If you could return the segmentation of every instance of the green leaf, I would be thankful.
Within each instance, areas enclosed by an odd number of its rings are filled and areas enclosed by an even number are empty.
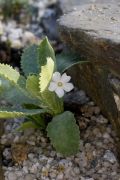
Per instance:
[[[73,114],[70,112],[68,111],[64,112],[64,113],[54,117],[52,121],[49,123],[47,129],[49,139],[50,137],[51,142],[56,150],[66,156],[68,156],[73,155],[77,153],[79,149],[80,135],[79,129],[76,123],[76,121]]]
[[[47,109],[48,107],[48,109],[52,115],[56,115],[62,113],[64,110],[63,99],[62,98],[58,98],[58,96],[53,92],[48,91],[50,90],[45,90],[42,94],[41,92],[42,102],[43,100],[43,104]]]
[[[38,52],[37,47],[39,46],[35,45],[32,45],[30,46],[24,50],[24,53],[22,54],[21,61],[21,67],[25,75],[28,76],[30,74],[37,74],[39,73],[38,58]]]
[[[30,75],[30,77],[29,75],[26,81],[26,88],[29,93],[30,91],[30,94],[34,97],[36,97],[40,99],[40,95],[39,82],[39,77],[34,75]]]
[[[31,121],[27,121],[27,122],[22,123],[20,126],[17,130],[18,131],[22,131],[30,128],[34,128],[35,129],[39,127],[35,124],[35,123]]]
[[[0,74],[3,75],[10,80],[15,82],[16,84],[20,76],[19,72],[18,72],[10,66],[6,64],[1,64],[0,62]]]
[[[3,100],[7,101],[9,103],[18,105],[19,103],[19,105],[26,104],[38,104],[38,100],[35,99],[31,97],[30,96],[27,92],[28,91],[26,91],[18,85],[12,81],[11,81],[2,75],[0,75],[0,99]]]
[[[20,75],[19,80],[18,78],[17,84],[21,87],[25,89],[26,87],[26,80],[24,76]]]
[[[33,121],[33,124],[34,122],[36,126],[40,129],[45,130],[46,127],[45,118],[44,114],[38,114],[36,115],[35,115],[28,117],[28,119]]]
[[[47,58],[50,57],[52,58],[55,64],[56,67],[56,60],[54,51],[48,40],[47,36],[44,40],[43,39],[38,48],[39,56],[39,63],[40,67],[46,64],[47,62]]]
[[[39,79],[40,91],[41,93],[45,91],[47,89],[50,82],[52,78],[54,70],[54,61],[49,57],[48,56],[46,65],[42,66],[41,67],[40,80]]]
[[[63,99],[59,99],[55,93],[54,92],[50,92],[48,89],[48,87],[52,78],[54,70],[54,62],[51,58],[47,58],[47,64],[41,67],[41,70],[39,82],[41,95],[42,99],[44,103],[43,104],[48,107],[48,108],[52,113],[53,114],[58,114],[62,112],[63,112]]]
[[[14,108],[0,108],[0,119],[5,118],[16,118],[20,117],[31,116],[36,114],[45,113],[46,111],[42,109],[36,109],[30,110],[26,109],[22,109],[18,108],[20,109]]]
[[[63,73],[64,71],[77,64],[80,64],[88,62],[89,61],[86,61],[78,55],[74,53],[70,52],[65,52],[64,54],[64,52],[56,56],[56,58],[57,68],[60,73]]]

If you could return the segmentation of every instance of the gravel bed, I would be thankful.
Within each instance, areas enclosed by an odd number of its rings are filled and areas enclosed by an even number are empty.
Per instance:
[[[56,20],[58,17],[60,13],[60,11],[57,0],[31,0],[30,3],[32,9],[34,9],[33,14],[32,12],[32,17],[28,15],[28,19],[23,16],[25,15],[21,13],[20,16],[22,20],[23,21],[19,22],[13,19],[9,19],[6,21],[5,22],[1,16],[0,17],[0,42],[10,42],[12,48],[14,48],[19,49],[24,47],[29,44],[34,43],[38,43],[41,39],[41,38],[47,34],[48,37],[53,40],[57,40],[58,38],[58,33],[57,29]]]
[[[64,157],[60,154],[56,152],[50,144],[49,139],[43,133],[38,130],[34,130],[30,129],[23,132],[16,132],[15,130],[24,119],[13,119],[5,121],[4,124],[5,131],[1,139],[1,143],[4,147],[3,154],[3,165],[5,180],[69,180],[120,180],[120,168],[116,154],[115,141],[117,138],[109,122],[101,113],[99,107],[95,106],[93,102],[90,101],[83,91],[76,91],[76,92],[69,94],[70,99],[72,99],[71,104],[74,103],[74,99],[75,95],[78,97],[77,110],[75,114],[79,124],[81,132],[80,151],[74,156],[68,157]],[[80,99],[83,101],[80,104]]]

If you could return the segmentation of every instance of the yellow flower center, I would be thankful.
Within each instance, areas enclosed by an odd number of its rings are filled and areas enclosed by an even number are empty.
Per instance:
[[[61,86],[62,88],[63,84],[62,82],[58,82],[57,86],[58,85],[60,88]]]

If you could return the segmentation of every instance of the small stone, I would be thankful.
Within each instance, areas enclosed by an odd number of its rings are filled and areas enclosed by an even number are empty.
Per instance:
[[[8,37],[11,42],[15,40],[17,40],[22,37],[22,29],[18,28],[14,29],[11,29],[10,28]]]
[[[62,173],[58,175],[56,179],[59,180],[63,180],[64,175]]]
[[[77,167],[75,167],[74,170],[75,174],[79,174],[78,175],[80,174],[80,169]]]
[[[3,137],[2,135],[1,140],[1,144],[3,145],[7,143],[7,141],[6,137]]]
[[[27,143],[30,145],[35,146],[35,142],[33,141],[27,140]]]
[[[42,176],[48,177],[49,171],[49,169],[44,167],[42,169]]]
[[[78,120],[79,125],[80,129],[81,130],[82,130],[86,129],[89,121],[89,119],[84,117],[80,117]]]
[[[108,133],[104,133],[103,136],[103,138],[108,139],[110,139],[110,135]]]
[[[25,173],[20,170],[16,171],[15,173],[17,176],[18,177],[24,176],[22,175]]]
[[[97,136],[99,132],[100,134],[100,129],[98,128],[94,128],[92,133],[96,136],[96,134]]]
[[[36,174],[39,166],[39,163],[34,164],[30,169],[29,169],[32,174]]]
[[[55,151],[51,151],[50,156],[53,157],[57,154],[56,153]]]
[[[27,174],[26,176],[25,174],[24,180],[34,180],[35,179],[35,175],[31,174]],[[11,180],[12,180],[12,179],[11,178]]]
[[[29,152],[28,157],[31,161],[33,161],[35,154],[31,153],[30,154]]]
[[[2,37],[1,35],[1,40],[2,42],[6,42],[7,40],[7,38],[4,34]]]
[[[23,35],[23,39],[24,43],[23,41],[24,44],[30,43],[34,44],[32,43],[36,43],[37,38],[35,36],[32,32],[26,31]]]
[[[81,153],[79,158],[75,158],[75,162],[82,168],[86,167],[87,165],[87,159],[84,152]]]
[[[17,175],[13,172],[9,172],[8,175],[8,180],[17,180]]]
[[[29,167],[25,166],[24,165],[23,170],[27,175],[28,171],[28,168]]]
[[[27,159],[28,147],[26,144],[13,144],[11,148],[12,156],[12,157],[14,161],[15,162],[19,164],[20,164]]]
[[[24,178],[25,177],[20,177],[16,180],[23,180]]]
[[[12,40],[11,43],[11,47],[13,48],[20,49],[22,46],[22,44],[20,40]]]
[[[35,130],[33,128],[29,128],[29,129],[24,130],[24,136],[29,136],[34,133]]]
[[[115,163],[117,161],[115,155],[113,154],[114,153],[109,150],[107,150],[104,155],[104,159],[112,163]]]
[[[56,180],[56,174],[58,173],[54,172],[51,172],[50,175],[51,178],[55,178]]]
[[[11,128],[11,125],[8,124],[8,126],[7,124],[5,128],[6,132],[10,132]]]
[[[16,180],[23,180],[24,178],[25,177],[20,177]]]
[[[96,120],[97,122],[103,124],[107,124],[108,122],[108,120],[104,117],[101,115],[97,117]]]
[[[19,136],[15,136],[15,137],[13,141],[14,143],[18,143],[20,138]]]
[[[81,111],[84,116],[84,117],[88,118],[92,116],[94,113],[94,106],[92,106],[84,105],[81,109]]]
[[[6,148],[3,152],[3,157],[4,155],[5,159],[12,159],[11,150],[10,148]]]

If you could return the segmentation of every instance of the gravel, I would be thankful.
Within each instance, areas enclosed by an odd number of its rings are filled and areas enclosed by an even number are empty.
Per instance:
[[[24,119],[15,119],[4,122],[5,132],[1,138],[1,142],[4,146],[3,155],[3,165],[5,180],[19,180],[23,179],[28,180],[74,180],[72,179],[79,180],[119,180],[120,176],[120,168],[116,154],[115,141],[117,138],[109,122],[101,113],[99,108],[83,93],[82,97],[80,92],[77,92],[78,97],[75,98],[79,100],[76,103],[77,109],[80,109],[76,114],[76,118],[79,123],[81,131],[80,150],[75,156],[65,157],[55,151],[49,142],[47,137],[43,133],[38,130],[27,130],[23,132],[16,132],[15,128],[19,126]],[[69,93],[67,98],[72,96],[72,93]],[[84,128],[81,124],[83,121],[85,125]],[[73,102],[73,98],[70,98],[69,101]],[[82,98],[82,105],[79,103]],[[74,97],[74,91],[73,94]]]
[[[16,49],[20,49],[28,45],[29,44],[37,44],[41,39],[41,38],[47,34],[47,35],[50,39],[54,40],[58,39],[58,35],[57,30],[56,20],[58,17],[60,13],[59,11],[59,7],[57,5],[57,0],[31,0],[30,3],[31,6],[34,10],[31,18],[29,17],[23,24],[23,21],[19,22],[13,19],[9,19],[8,21],[4,22],[0,16],[0,42],[9,42],[11,43],[11,47]],[[21,16],[23,16],[24,17],[25,16],[21,14]]]

